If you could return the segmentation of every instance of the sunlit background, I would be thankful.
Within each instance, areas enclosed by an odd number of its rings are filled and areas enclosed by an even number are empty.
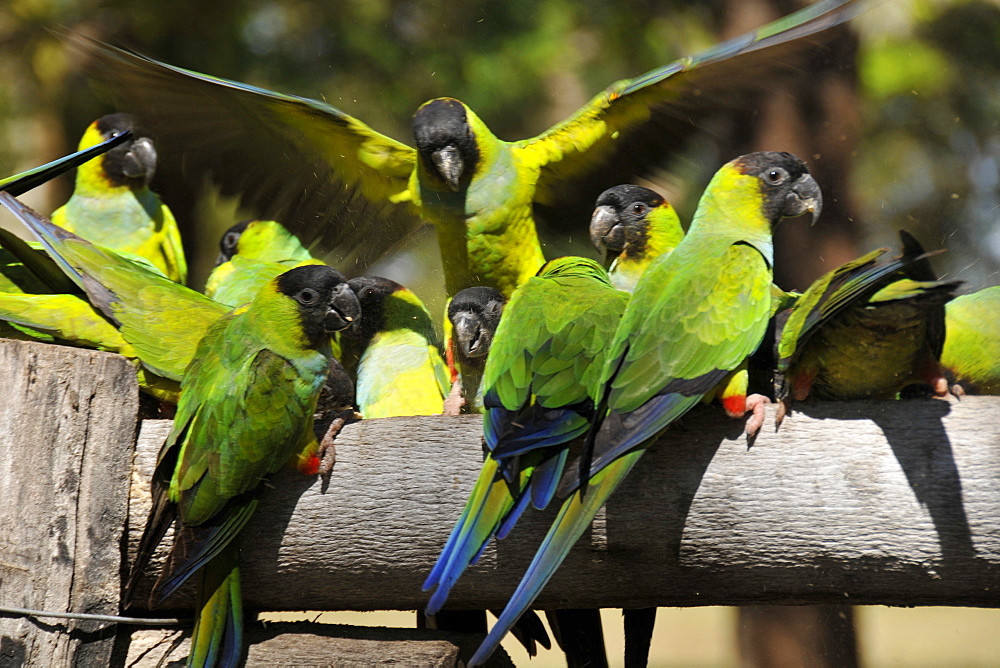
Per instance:
[[[0,12],[0,175],[7,176],[73,150],[87,123],[112,109],[110,100],[95,93],[69,57],[57,32],[79,31],[177,65],[290,93],[323,99],[395,138],[408,142],[410,114],[423,101],[446,94],[464,100],[501,138],[514,140],[535,135],[565,117],[614,80],[635,75],[794,10],[800,3],[782,0],[647,1],[513,0],[506,2],[422,2],[398,0],[191,2],[147,0],[5,0]],[[654,182],[688,216],[704,183],[719,165],[742,152],[756,149],[791,150],[808,160],[828,200],[822,221],[814,227],[789,226],[776,232],[776,280],[785,289],[801,289],[827,269],[880,245],[897,246],[896,229],[907,228],[929,249],[948,249],[933,261],[940,275],[965,279],[967,292],[1000,282],[1000,4],[984,0],[888,0],[876,2],[813,61],[795,66],[817,73],[788,85],[768,82],[754,105],[705,122],[705,133]],[[861,659],[867,665],[995,665],[1000,662],[1000,615],[993,611],[865,609],[856,616]],[[200,287],[216,254],[218,234],[241,216],[234,205],[187,179],[171,160],[171,146],[157,146],[165,164],[154,185],[179,217],[193,271],[192,286]],[[715,608],[674,612],[660,621],[654,665],[733,665],[738,663],[735,611]],[[436,313],[443,302],[443,284],[433,234],[426,233],[377,268],[412,287]],[[66,200],[73,182],[66,177],[24,197],[35,208],[48,213]],[[584,219],[577,238],[551,240],[547,251],[589,253]],[[609,623],[609,648],[621,639]]]

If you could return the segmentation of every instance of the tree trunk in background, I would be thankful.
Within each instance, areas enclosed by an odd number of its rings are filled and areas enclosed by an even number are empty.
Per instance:
[[[734,119],[734,155],[761,150],[786,150],[806,160],[823,193],[823,213],[815,225],[778,225],[774,232],[775,254],[775,283],[785,289],[803,290],[823,273],[860,255],[859,242],[862,232],[849,194],[850,168],[860,129],[859,106],[855,70],[857,39],[845,25],[810,62],[809,75],[768,90],[760,95],[760,104],[751,105]],[[851,668],[858,665],[857,647],[851,606],[746,606],[739,608],[738,647],[743,668],[801,666]],[[731,37],[800,8],[804,3],[781,0],[727,0],[727,20],[722,37]]]

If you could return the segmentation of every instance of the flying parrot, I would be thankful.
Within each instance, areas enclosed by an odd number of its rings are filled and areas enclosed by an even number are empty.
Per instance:
[[[992,287],[973,293],[957,297],[946,305],[946,336],[940,360],[950,381],[954,383],[953,392],[957,394],[1000,394],[1000,335],[995,324],[995,319],[1000,310],[1000,287]]]
[[[760,75],[788,69],[794,56],[816,46],[809,38],[845,22],[861,10],[858,0],[822,0],[782,19],[632,79],[616,81],[568,118],[534,138],[511,142],[499,140],[469,107],[454,98],[437,98],[419,106],[412,118],[413,147],[382,135],[359,120],[324,102],[283,94],[178,68],[78,36],[72,42],[94,65],[94,73],[154,125],[159,135],[181,149],[188,173],[211,174],[225,194],[239,194],[256,215],[281,220],[310,244],[318,238],[321,249],[339,252],[338,266],[365,268],[425,222],[435,225],[448,296],[475,285],[494,287],[508,297],[516,286],[534,275],[544,261],[535,220],[572,231],[588,212],[586,203],[605,188],[652,172],[691,138],[693,120],[721,107],[734,105],[740,92],[760,87]],[[353,223],[362,216],[366,225]]]
[[[79,144],[81,150],[97,145],[127,130],[134,133],[130,140],[79,167],[73,194],[68,201],[50,216],[54,223],[100,246],[143,256],[167,276],[179,283],[185,283],[187,276],[187,267],[179,231],[172,213],[148,187],[156,169],[157,153],[151,138],[138,135],[135,118],[127,114],[111,114],[94,121],[86,130]]]
[[[821,192],[802,160],[788,153],[763,152],[746,155],[727,163],[716,173],[702,196],[688,233],[673,252],[655,259],[639,281],[611,342],[605,364],[589,392],[597,407],[578,464],[568,467],[558,493],[569,495],[495,627],[468,664],[480,665],[490,656],[513,622],[529,607],[611,493],[618,486],[658,434],[695,405],[759,346],[770,316],[773,251],[770,231],[780,218],[811,212],[815,218],[821,207]]]
[[[403,286],[384,277],[362,277],[351,278],[349,282],[361,305],[361,318],[341,334],[342,363],[356,379],[356,406],[365,419],[386,417],[441,414],[450,386],[448,371],[442,357],[430,315],[418,297]]]
[[[938,281],[920,244],[905,231],[900,231],[904,253],[899,258],[886,259],[884,249],[875,251],[835,269],[814,282],[792,308],[777,339],[776,399],[781,402],[778,425],[794,399],[801,400],[809,396],[826,399],[891,399],[910,384],[927,384],[939,397],[947,394],[948,386],[939,363],[945,339],[945,304],[951,300],[962,281]]]
[[[439,612],[453,586],[466,567],[477,560],[493,537],[505,538],[528,505],[544,510],[551,500],[566,463],[569,443],[587,430],[593,405],[587,390],[602,367],[610,339],[629,297],[611,286],[606,271],[592,259],[564,257],[546,263],[538,273],[515,290],[500,319],[483,372],[484,406],[484,441],[488,454],[465,508],[424,585],[424,590],[435,589],[425,612],[432,616]],[[589,616],[581,611],[556,611],[564,637],[580,626],[564,618]],[[603,642],[598,625],[597,641],[603,654]]]
[[[226,230],[220,241],[220,254],[215,267],[206,281],[205,294],[216,301],[234,307],[246,302],[268,281],[293,267],[309,264],[323,264],[320,260],[314,258],[295,236],[278,222],[253,220],[240,222]]]
[[[504,295],[494,288],[477,286],[463,289],[447,302],[444,326],[444,347],[454,395],[457,387],[460,392],[466,412],[482,413],[482,376],[488,354],[506,302]]]
[[[342,275],[332,268],[321,265],[294,268],[270,281],[252,301],[226,314],[209,328],[184,374],[181,397],[171,433],[160,452],[153,478],[153,505],[126,588],[126,600],[132,602],[151,555],[171,524],[177,521],[172,553],[150,596],[150,606],[159,606],[195,573],[199,572],[195,622],[188,666],[238,666],[244,654],[238,535],[257,508],[267,477],[292,462],[306,475],[316,474],[317,463],[313,416],[330,364],[330,336],[361,316],[358,301]]]

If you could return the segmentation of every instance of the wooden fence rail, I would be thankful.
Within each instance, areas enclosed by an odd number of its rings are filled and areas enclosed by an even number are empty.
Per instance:
[[[1000,581],[1000,398],[970,396],[958,403],[939,400],[805,404],[774,434],[771,414],[754,446],[748,449],[739,424],[709,406],[695,411],[651,449],[538,599],[538,607],[618,607],[780,603],[998,606]],[[148,509],[148,479],[158,449],[170,427],[168,421],[144,421],[135,451],[130,499],[125,489],[134,438],[136,403],[131,368],[115,355],[3,341],[0,345],[0,380],[8,395],[0,404],[0,488],[4,526],[16,527],[0,545],[0,605],[116,613],[122,533],[127,521],[130,550],[134,548]],[[478,416],[385,419],[349,425],[337,440],[338,460],[328,489],[291,471],[277,475],[243,541],[246,607],[261,610],[360,610],[421,608],[427,597],[419,588],[460,511],[481,463]],[[459,609],[503,606],[554,514],[530,511],[508,539],[491,548],[456,586],[449,603]],[[66,654],[37,654],[43,644],[31,632],[62,637],[61,643],[103,652],[110,636],[94,624],[53,624],[0,617],[0,660],[14,655],[42,664]]]

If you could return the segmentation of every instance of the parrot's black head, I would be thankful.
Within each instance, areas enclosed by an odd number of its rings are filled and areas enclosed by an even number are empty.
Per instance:
[[[343,335],[366,340],[370,338],[383,326],[385,298],[404,287],[398,283],[386,278],[375,276],[363,276],[350,279],[348,283],[358,298],[361,309],[361,318]]]
[[[343,276],[337,270],[325,265],[307,265],[292,269],[276,278],[278,291],[296,301],[304,332],[314,347],[318,347],[329,334],[346,329],[361,318],[362,311],[357,297]]]
[[[234,225],[227,229],[220,239],[220,251],[215,264],[217,266],[231,260],[238,251],[239,241],[242,235],[252,220],[245,220]]]
[[[803,161],[793,154],[785,152],[758,152],[742,156],[732,163],[744,174],[757,177],[760,181],[764,202],[763,207],[765,218],[773,224],[782,217],[794,217],[807,212],[811,212],[813,223],[818,218],[822,208],[822,195],[819,187]]]
[[[458,292],[448,305],[448,317],[453,327],[453,340],[456,351],[463,360],[484,359],[488,353],[506,301],[502,293],[491,287],[471,287]]]
[[[101,141],[109,139],[127,130],[131,130],[134,138],[110,150],[103,156],[103,171],[113,186],[126,185],[139,188],[148,186],[155,174],[157,155],[152,139],[143,135],[134,116],[122,112],[101,117],[95,123],[96,129],[101,137]]]
[[[479,159],[479,152],[475,135],[470,125],[465,106],[459,101],[449,98],[439,98],[423,104],[413,116],[413,130],[417,151],[427,171],[434,175],[456,193],[471,176]]]
[[[590,238],[595,248],[603,254],[607,264],[615,256],[626,250],[629,255],[638,255],[644,250],[648,236],[648,229],[645,223],[649,211],[663,205],[665,200],[656,192],[638,185],[625,184],[613,187],[603,192],[597,200],[590,224]]]

